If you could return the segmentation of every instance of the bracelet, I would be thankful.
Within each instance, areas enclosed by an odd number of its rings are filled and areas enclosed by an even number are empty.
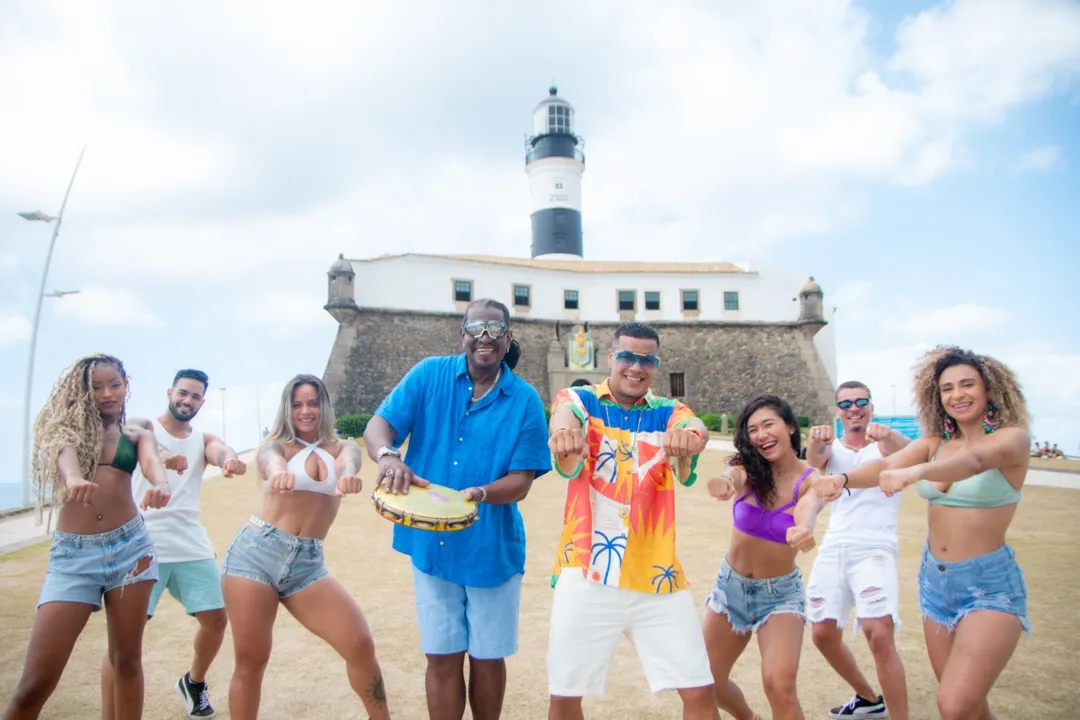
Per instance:
[[[478,487],[477,489],[481,492],[481,498],[475,502],[479,503],[485,503],[487,495],[487,491],[485,487]]]
[[[851,495],[851,491],[849,487],[848,488],[849,482],[849,478],[846,473],[842,472],[841,474],[845,479],[844,486],[843,484],[843,489],[846,490],[849,495]]]

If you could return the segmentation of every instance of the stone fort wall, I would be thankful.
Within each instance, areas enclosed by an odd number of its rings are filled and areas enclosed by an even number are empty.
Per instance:
[[[654,392],[670,396],[669,373],[682,372],[685,377],[685,402],[696,412],[738,412],[745,402],[763,392],[775,393],[791,403],[797,415],[806,415],[816,424],[832,421],[833,388],[811,339],[824,323],[677,323],[650,323],[660,332],[662,365],[654,383]],[[428,356],[461,353],[459,334],[461,316],[362,308],[333,311],[341,324],[323,376],[338,415],[372,412],[413,365]],[[523,354],[514,372],[534,386],[548,405],[559,388],[549,387],[548,352],[555,335],[555,321],[514,318],[511,328]],[[597,360],[607,352],[617,324],[588,324],[597,344]],[[563,325],[562,338],[564,345],[570,328]]]

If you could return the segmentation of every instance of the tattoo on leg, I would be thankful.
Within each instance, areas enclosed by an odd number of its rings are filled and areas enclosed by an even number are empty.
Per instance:
[[[381,706],[386,702],[386,696],[383,679],[381,674],[376,676],[369,689],[369,696],[372,701]]]

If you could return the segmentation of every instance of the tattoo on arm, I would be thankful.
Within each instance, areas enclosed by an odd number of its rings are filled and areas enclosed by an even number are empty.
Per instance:
[[[829,449],[829,447],[828,446],[823,444],[818,448],[817,452],[819,455],[823,455],[827,453]]]
[[[375,678],[369,687],[368,694],[371,701],[380,707],[386,703],[386,695],[382,676],[379,673]]]

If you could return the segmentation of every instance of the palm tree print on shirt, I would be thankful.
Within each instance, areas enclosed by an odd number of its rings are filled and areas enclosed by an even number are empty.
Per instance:
[[[661,572],[653,576],[652,583],[656,588],[656,593],[660,594],[665,582],[667,584],[667,592],[670,593],[679,588],[678,577],[679,571],[674,569],[674,565],[670,565],[665,568],[655,564],[653,568]]]
[[[592,566],[596,567],[602,556],[606,556],[606,567],[603,581],[606,585],[612,568],[612,558],[616,558],[619,566],[621,566],[626,548],[626,535],[622,534],[609,538],[603,531],[595,530],[596,535],[603,538],[603,542],[594,542],[592,546],[593,554]]]

